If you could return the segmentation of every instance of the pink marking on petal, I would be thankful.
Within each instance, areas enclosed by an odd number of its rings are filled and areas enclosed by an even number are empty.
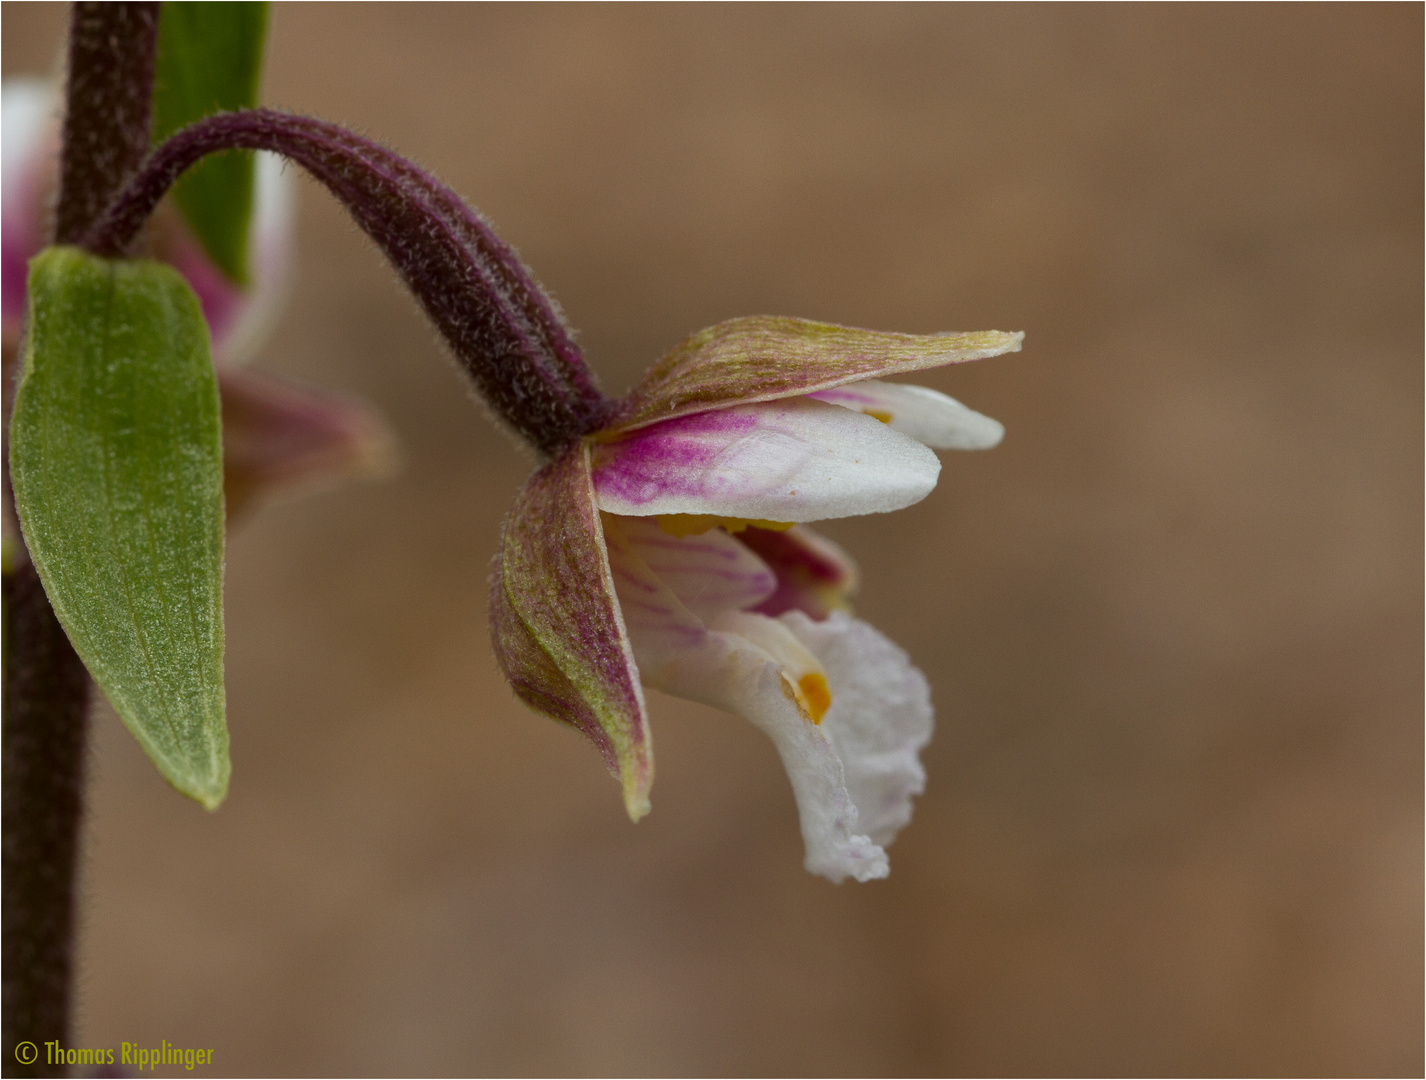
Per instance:
[[[594,459],[594,483],[597,490],[637,506],[672,493],[701,494],[707,487],[707,469],[724,451],[729,443],[759,426],[755,416],[743,411],[714,411],[682,417],[637,430],[617,442],[596,447]]]
[[[699,618],[705,619],[724,611],[748,609],[761,602],[776,589],[776,576],[750,549],[719,528],[695,537],[670,537],[652,518],[618,517],[618,526],[627,539],[632,550],[659,581],[663,582],[677,599]]]
[[[3,221],[0,225],[0,307],[6,337],[17,334],[24,315],[28,262],[45,244],[41,226],[44,216],[43,200],[45,192],[43,169],[32,167],[9,186],[5,194]]]
[[[3,316],[4,333],[7,337],[14,333],[18,333],[23,317],[26,293],[27,262],[30,255],[28,243],[15,235],[21,231],[6,226],[0,246],[0,312]]]

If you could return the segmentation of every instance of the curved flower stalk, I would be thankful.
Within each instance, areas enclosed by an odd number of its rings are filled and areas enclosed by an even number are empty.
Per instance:
[[[240,514],[262,497],[281,490],[350,477],[383,475],[395,463],[395,440],[382,418],[368,405],[353,398],[243,367],[267,337],[287,295],[292,264],[294,192],[292,179],[277,154],[258,153],[249,247],[252,284],[248,288],[232,282],[212,261],[181,217],[166,207],[149,222],[146,239],[151,255],[178,268],[198,297],[210,331],[223,405],[225,492],[229,517]],[[58,87],[42,79],[6,80],[0,95],[3,112],[3,149],[0,166],[3,277],[0,290],[6,375],[17,348],[25,306],[26,265],[48,242],[47,222],[58,179],[61,101]]]
[[[192,124],[172,136],[147,159],[81,239],[82,246],[106,258],[126,255],[164,194],[183,172],[210,153],[239,148],[274,151],[303,167],[338,199],[391,263],[444,338],[459,366],[494,413],[540,453],[551,454],[605,423],[611,405],[586,367],[560,310],[487,222],[437,179],[389,149],[331,123],[264,108],[215,115]]]
[[[793,784],[810,871],[834,880],[883,878],[890,870],[884,848],[911,817],[911,800],[925,785],[918,753],[932,735],[932,713],[926,681],[897,646],[846,610],[857,569],[839,548],[803,523],[894,510],[916,503],[933,489],[941,466],[932,449],[982,449],[1000,442],[1002,425],[937,392],[880,378],[1019,350],[1022,335],[997,332],[916,336],[857,330],[789,318],[755,317],[731,320],[690,337],[661,361],[617,408],[611,423],[565,448],[531,478],[508,518],[491,585],[491,622],[497,656],[516,693],[529,705],[586,733],[622,782],[627,812],[635,821],[648,812],[654,762],[642,686],[650,686],[742,715],[772,738]]]

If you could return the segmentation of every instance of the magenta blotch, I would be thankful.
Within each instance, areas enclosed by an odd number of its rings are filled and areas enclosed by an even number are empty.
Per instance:
[[[617,442],[597,446],[594,456],[593,473],[596,490],[636,505],[644,505],[663,495],[674,494],[696,495],[708,490],[710,467],[729,450],[733,438],[753,432],[759,425],[757,417],[741,411],[719,410],[682,417],[637,430]]]

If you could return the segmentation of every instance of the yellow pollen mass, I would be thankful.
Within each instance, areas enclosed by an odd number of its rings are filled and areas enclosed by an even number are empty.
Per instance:
[[[832,696],[825,677],[821,674],[813,672],[801,677],[797,684],[814,724],[819,724],[832,702]]]
[[[885,424],[891,424],[893,418],[893,414],[889,412],[871,409],[863,409],[862,412],[866,415],[870,416]]]
[[[730,533],[741,532],[750,526],[775,531],[787,531],[795,523],[727,517],[715,515],[674,514],[656,516],[661,531],[676,537],[700,535],[716,527],[722,526]]]

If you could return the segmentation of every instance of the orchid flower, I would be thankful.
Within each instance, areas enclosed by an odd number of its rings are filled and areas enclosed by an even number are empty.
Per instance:
[[[900,648],[846,609],[857,571],[842,549],[806,526],[807,522],[901,509],[927,496],[941,468],[933,449],[989,449],[1004,435],[1002,425],[933,390],[880,378],[1019,350],[1022,334],[995,332],[917,336],[859,330],[788,318],[754,317],[731,320],[694,335],[670,352],[617,407],[610,422],[562,451],[530,479],[506,522],[491,589],[492,635],[500,664],[519,697],[537,710],[575,726],[593,741],[622,785],[627,813],[635,821],[648,812],[654,758],[642,687],[652,687],[743,716],[771,738],[793,784],[809,870],[833,880],[881,878],[890,872],[885,847],[911,817],[911,799],[925,788],[919,752],[933,733],[928,683]]]
[[[229,517],[240,514],[264,496],[280,490],[348,477],[383,475],[395,461],[395,439],[373,408],[353,398],[244,368],[271,329],[288,291],[293,245],[293,183],[279,155],[260,152],[256,155],[254,210],[249,239],[251,286],[236,285],[215,265],[177,212],[158,213],[148,227],[148,244],[153,255],[179,269],[197,295],[209,327],[223,406],[225,492]],[[0,307],[7,374],[18,343],[25,306],[26,264],[49,242],[46,221],[58,178],[60,91],[42,79],[6,80],[3,89],[3,145],[0,149],[0,213],[4,230],[0,240]]]

